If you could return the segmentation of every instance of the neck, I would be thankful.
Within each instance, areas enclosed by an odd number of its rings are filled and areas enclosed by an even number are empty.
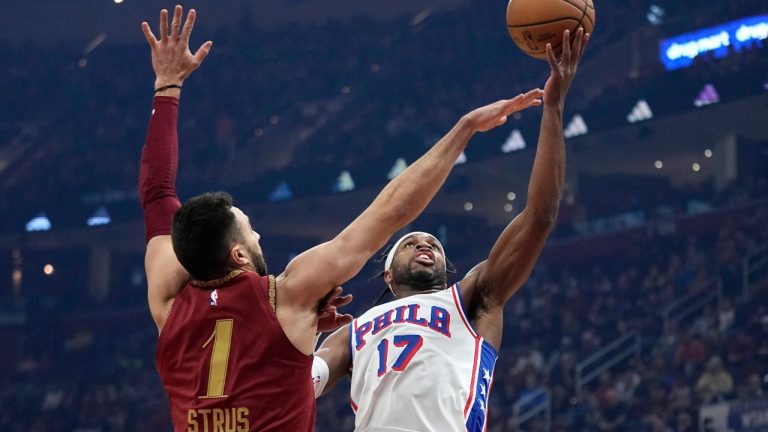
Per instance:
[[[220,286],[228,282],[236,277],[241,274],[250,270],[243,268],[233,270],[224,276],[213,280],[204,281],[196,280],[191,280],[190,283],[195,286],[201,288],[211,288]]]
[[[422,294],[426,294],[438,292],[445,290],[448,287],[445,285],[435,285],[426,289],[422,288],[421,289],[417,289],[409,285],[400,284],[402,285],[392,285],[391,288],[395,294],[395,297],[399,299],[415,295]]]

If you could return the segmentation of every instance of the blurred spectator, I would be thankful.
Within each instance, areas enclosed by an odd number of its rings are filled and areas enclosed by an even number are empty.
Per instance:
[[[713,356],[707,363],[706,369],[696,383],[696,389],[698,397],[706,404],[710,403],[716,400],[721,400],[730,395],[733,390],[733,380],[731,375],[728,371],[724,369],[722,361],[718,356]]]
[[[607,405],[598,412],[598,417],[597,424],[600,431],[612,432],[625,430],[625,426],[627,421],[627,407],[619,398],[617,392],[612,391],[607,393]]]

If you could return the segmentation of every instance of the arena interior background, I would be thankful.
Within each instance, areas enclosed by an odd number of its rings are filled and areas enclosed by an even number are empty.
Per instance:
[[[763,1],[597,0],[597,27],[566,104],[567,184],[556,230],[530,280],[508,305],[504,343],[491,398],[489,431],[687,431],[766,430],[768,414],[768,305],[765,287],[768,274],[768,5]],[[3,0],[0,16],[0,405],[1,431],[170,431],[167,403],[154,368],[155,330],[146,307],[141,213],[136,190],[140,152],[150,109],[153,77],[139,22],[157,20],[158,2]],[[386,182],[431,145],[471,108],[545,84],[548,66],[521,53],[506,35],[504,1],[380,1],[240,0],[225,2],[187,1],[199,14],[192,44],[214,39],[213,53],[185,85],[180,114],[181,162],[178,190],[183,197],[218,188],[231,192],[260,232],[268,266],[278,272],[297,253],[333,236],[358,214]],[[522,208],[536,144],[539,113],[531,109],[472,142],[438,197],[411,228],[437,233],[461,275],[485,255],[503,227]],[[353,430],[345,383],[318,402],[318,431]],[[366,310],[384,286],[382,280],[369,280],[382,265],[374,261],[344,287],[356,296],[351,312]]]

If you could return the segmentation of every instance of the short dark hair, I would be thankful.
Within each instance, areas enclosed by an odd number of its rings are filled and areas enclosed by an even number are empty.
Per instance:
[[[239,236],[235,216],[231,209],[233,205],[233,198],[225,192],[210,192],[193,197],[183,204],[174,216],[171,233],[173,249],[179,261],[193,279],[202,280],[212,280],[223,276],[231,270],[228,256],[231,247]]]

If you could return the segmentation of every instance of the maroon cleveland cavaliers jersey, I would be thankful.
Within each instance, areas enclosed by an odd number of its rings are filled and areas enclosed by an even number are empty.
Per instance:
[[[187,285],[175,299],[158,341],[157,366],[170,401],[172,421],[176,432],[256,432],[278,431],[303,432],[315,430],[315,401],[311,378],[312,357],[298,351],[284,333],[274,312],[274,276],[264,277],[252,272],[245,272],[223,282],[203,288]]]

